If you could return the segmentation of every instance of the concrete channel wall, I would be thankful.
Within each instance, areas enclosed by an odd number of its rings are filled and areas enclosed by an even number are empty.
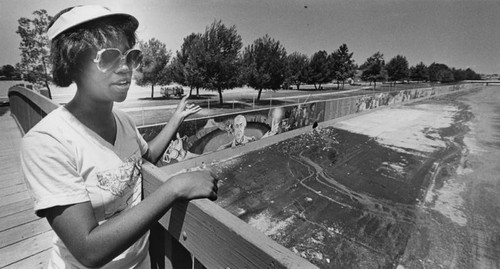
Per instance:
[[[316,125],[323,125],[327,122],[345,117],[352,116],[358,113],[365,113],[371,110],[388,106],[416,101],[435,96],[474,88],[483,87],[483,85],[473,84],[459,84],[455,85],[414,89],[390,92],[385,92],[327,100],[309,102],[301,104],[288,105],[195,119],[184,121],[179,128],[177,138],[172,142],[157,166],[163,167],[181,162],[185,165],[175,165],[176,169],[181,168],[190,168],[215,160],[225,159],[269,145],[312,129]],[[147,141],[151,139],[163,128],[164,124],[142,127],[138,129]]]

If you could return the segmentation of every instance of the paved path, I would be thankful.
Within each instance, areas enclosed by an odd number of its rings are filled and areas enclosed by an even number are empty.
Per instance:
[[[23,179],[20,167],[19,153],[19,149],[22,136],[16,123],[5,106],[0,113],[0,128],[1,132],[0,141],[0,248],[0,268],[43,268],[47,260],[53,232],[45,219],[41,219],[36,216],[33,211],[33,203]]]

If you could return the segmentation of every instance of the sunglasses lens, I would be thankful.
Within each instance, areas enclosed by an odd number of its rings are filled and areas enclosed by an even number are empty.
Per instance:
[[[99,68],[102,70],[107,70],[114,66],[119,60],[121,56],[121,52],[119,50],[115,49],[108,49],[104,51],[103,50],[99,63]]]
[[[137,49],[132,49],[134,50],[129,51],[126,57],[126,61],[129,68],[134,69],[138,68],[142,61],[143,57],[142,53],[141,51]]]

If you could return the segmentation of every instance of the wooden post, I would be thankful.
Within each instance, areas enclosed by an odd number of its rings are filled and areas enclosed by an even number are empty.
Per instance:
[[[144,126],[145,125],[144,116],[144,107],[142,107],[142,125]]]

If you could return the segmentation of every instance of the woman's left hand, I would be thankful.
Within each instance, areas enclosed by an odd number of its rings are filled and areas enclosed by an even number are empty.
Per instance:
[[[187,95],[182,98],[176,109],[175,113],[177,114],[183,119],[187,118],[187,117],[200,111],[201,109],[201,107],[197,105],[188,103],[187,100],[190,96],[189,92]]]

